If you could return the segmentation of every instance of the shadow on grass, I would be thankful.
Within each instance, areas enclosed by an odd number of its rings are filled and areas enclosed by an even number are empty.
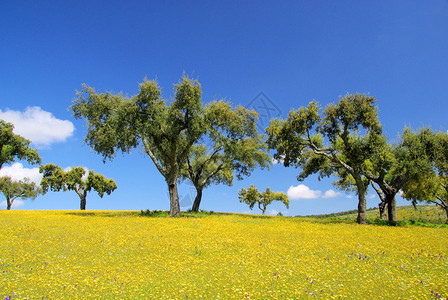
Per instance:
[[[209,217],[230,216],[234,216],[245,217],[253,219],[267,219],[274,218],[277,216],[261,215],[246,214],[240,213],[235,213],[219,212],[200,210],[199,212],[187,211],[181,211],[181,217],[189,218],[193,217],[194,218]],[[143,217],[169,217],[169,211],[155,210],[142,210],[139,215]]]
[[[79,211],[75,212],[67,212],[64,214],[84,217],[125,217],[138,216],[140,212],[134,211]]]

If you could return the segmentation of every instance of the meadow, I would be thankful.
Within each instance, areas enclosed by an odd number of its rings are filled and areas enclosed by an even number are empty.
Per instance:
[[[447,224],[447,219],[446,212],[436,205],[418,205],[414,207],[413,205],[408,205],[404,206],[397,206],[396,211],[397,211],[398,225],[415,224],[422,226],[430,226],[435,227]],[[329,214],[305,216],[300,218],[305,218],[312,222],[321,221],[321,222],[347,221],[348,223],[355,222],[357,215],[357,210],[350,211]],[[368,223],[375,223],[379,217],[379,208],[371,208],[366,211]]]
[[[446,299],[448,295],[448,228],[428,228],[413,226],[400,227],[311,222],[301,218],[269,217],[229,214],[214,214],[197,217],[172,218],[143,216],[138,212],[92,211],[0,211],[0,299],[239,299]]]

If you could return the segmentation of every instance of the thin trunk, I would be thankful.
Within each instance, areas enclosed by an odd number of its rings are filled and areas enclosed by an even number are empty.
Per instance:
[[[11,201],[11,200],[7,198],[7,210],[11,210],[11,207],[14,200]]]
[[[380,218],[383,220],[387,220],[387,202],[383,192],[379,186],[378,188],[372,180],[371,185],[377,193],[381,201],[379,204],[379,208]]]
[[[199,211],[199,207],[202,199],[202,194],[203,190],[198,188],[196,188],[197,193],[193,204],[192,209],[193,212],[197,212]]]
[[[175,180],[174,183],[168,184],[170,197],[170,214],[168,214],[172,217],[180,217],[180,207],[178,193],[177,187],[177,183]]]

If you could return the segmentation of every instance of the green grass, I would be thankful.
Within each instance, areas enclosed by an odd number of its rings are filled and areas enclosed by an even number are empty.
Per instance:
[[[399,206],[397,208],[398,225],[414,225],[430,227],[432,225],[445,226],[447,220],[445,211],[434,205],[418,205],[415,207],[411,205]],[[351,223],[356,222],[357,214],[356,210],[327,214],[318,215],[298,216],[296,217],[314,222],[327,223]],[[386,225],[389,223],[379,219],[379,208],[371,208],[366,211],[368,223],[378,225]]]

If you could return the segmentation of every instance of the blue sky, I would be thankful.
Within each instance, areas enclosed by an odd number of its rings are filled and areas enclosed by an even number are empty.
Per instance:
[[[291,108],[296,109],[314,99],[323,106],[348,93],[369,93],[377,98],[380,118],[388,138],[395,139],[407,125],[416,128],[427,125],[437,130],[447,130],[448,60],[448,0],[429,1],[177,1],[0,1],[0,118],[10,120],[22,134],[33,141],[45,163],[55,163],[64,168],[81,165],[115,179],[119,189],[102,199],[93,193],[88,196],[87,209],[137,210],[144,209],[169,209],[169,203],[166,184],[148,157],[137,149],[130,155],[118,155],[114,161],[103,164],[102,159],[82,142],[87,131],[82,120],[74,120],[68,108],[83,82],[101,91],[121,92],[131,95],[138,93],[138,84],[144,77],[157,78],[167,100],[173,95],[172,84],[177,83],[183,72],[199,80],[202,86],[204,102],[224,98],[236,105],[260,104],[259,93],[266,95],[265,103],[276,110],[270,111],[284,119]],[[232,212],[248,212],[247,206],[238,203],[238,189],[254,184],[261,189],[269,186],[273,190],[286,192],[293,186],[297,199],[292,199],[289,211],[277,204],[267,208],[272,214],[281,211],[288,215],[300,215],[332,212],[357,208],[356,195],[339,194],[331,185],[331,178],[319,182],[315,176],[300,183],[295,178],[300,171],[277,164],[269,171],[257,171],[243,181],[235,181],[234,187],[214,186],[204,191],[202,209]],[[74,192],[50,193],[31,201],[18,202],[16,209],[79,209],[79,199]],[[35,167],[24,164],[4,167],[1,172],[35,177]],[[179,186],[182,209],[187,209],[194,194],[184,182]],[[370,191],[367,207],[377,206],[378,198]],[[260,107],[261,124],[267,124],[268,116]],[[401,199],[398,204],[408,204]]]

